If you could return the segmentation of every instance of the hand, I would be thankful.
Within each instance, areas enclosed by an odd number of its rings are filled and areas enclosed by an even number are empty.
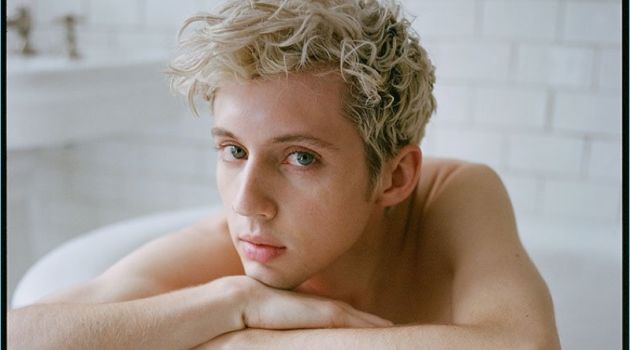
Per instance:
[[[337,328],[352,328],[385,327],[394,325],[390,322],[379,317],[355,309],[347,303],[315,296],[271,288],[247,276],[230,277],[236,281],[243,289],[242,317],[245,327],[250,328],[273,329]]]

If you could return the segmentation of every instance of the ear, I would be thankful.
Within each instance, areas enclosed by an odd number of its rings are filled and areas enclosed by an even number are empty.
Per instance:
[[[416,145],[407,145],[402,148],[397,155],[384,164],[381,183],[380,193],[377,200],[378,203],[385,207],[392,206],[401,202],[407,198],[414,191],[419,180],[422,161],[422,153],[420,148]]]

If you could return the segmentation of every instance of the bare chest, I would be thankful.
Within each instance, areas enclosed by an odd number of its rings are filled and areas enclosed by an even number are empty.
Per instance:
[[[436,260],[427,259],[424,261],[420,261],[416,269],[402,267],[389,271],[378,290],[374,299],[374,303],[367,311],[388,319],[397,324],[419,324],[423,323],[442,324],[447,324],[451,322],[452,275],[446,267]]]

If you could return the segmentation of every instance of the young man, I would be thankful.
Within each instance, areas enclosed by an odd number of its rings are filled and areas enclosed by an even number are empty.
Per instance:
[[[433,67],[406,20],[400,18],[395,5],[360,0],[282,1],[232,1],[228,2],[217,15],[194,16],[186,23],[203,25],[182,41],[181,54],[172,64],[173,86],[186,92],[191,103],[198,95],[209,101],[214,119],[212,132],[218,152],[217,181],[225,211],[188,228],[152,242],[126,257],[96,279],[9,314],[9,345],[14,348],[211,349],[290,349],[294,348],[399,349],[559,349],[551,300],[547,288],[519,241],[511,205],[500,179],[486,166],[453,160],[423,159],[419,145],[426,123],[435,108]]]

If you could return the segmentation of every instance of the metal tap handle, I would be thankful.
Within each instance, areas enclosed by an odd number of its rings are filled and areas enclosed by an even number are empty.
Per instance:
[[[72,14],[68,14],[56,20],[63,25],[65,29],[65,38],[68,56],[73,59],[80,58],[77,47],[76,32],[76,25],[84,20],[83,18]]]
[[[37,53],[32,47],[30,41],[30,35],[32,27],[32,21],[29,9],[25,7],[17,7],[18,14],[12,18],[7,18],[7,27],[15,28],[22,41],[20,52],[24,55],[31,55]]]

